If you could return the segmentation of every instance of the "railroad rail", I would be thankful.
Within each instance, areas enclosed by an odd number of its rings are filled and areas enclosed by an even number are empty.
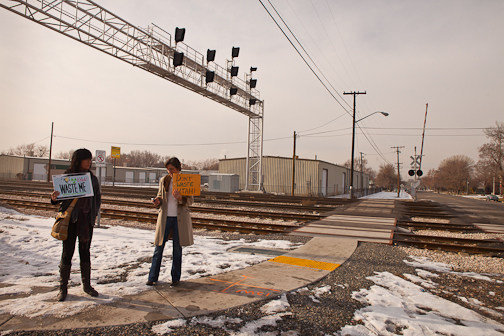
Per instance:
[[[397,220],[396,226],[416,230],[432,230],[465,233],[485,233],[471,223],[466,223],[459,213],[448,207],[435,202],[426,201],[414,202],[409,202],[399,201],[396,203],[403,218]],[[504,241],[497,239],[483,239],[461,238],[417,234],[395,231],[393,239],[394,244],[410,246],[418,248],[440,250],[454,252],[465,253],[484,254],[499,257],[504,257]],[[436,223],[424,221],[413,221],[411,217],[424,217],[424,218],[449,220],[449,223]]]
[[[345,198],[329,198],[310,196],[309,197],[299,196],[277,195],[264,193],[244,192],[233,193],[201,191],[201,196],[195,197],[195,200],[205,199],[229,201],[263,202],[272,203],[288,203],[297,204],[301,206],[312,206],[317,205],[320,207],[326,206],[330,208],[336,206],[349,204],[356,201]],[[102,194],[109,196],[129,198],[149,198],[155,196],[158,187],[146,188],[119,186],[102,186]],[[52,183],[32,181],[0,180],[0,190],[19,190],[28,189],[33,191],[50,192],[53,188]]]
[[[504,257],[504,242],[497,239],[474,239],[436,236],[401,233],[396,232],[394,235],[394,242],[399,243],[418,248],[441,250],[455,252],[469,253],[486,254],[497,257]]]
[[[207,213],[224,215],[257,218],[279,219],[283,220],[310,221],[318,220],[324,218],[324,215],[310,214],[276,212],[266,211],[251,211],[235,209],[227,209],[199,206],[190,206],[191,212],[198,213]],[[138,208],[148,208],[152,209],[156,208],[150,202],[130,201],[116,200],[103,198],[101,203],[105,204]],[[50,198],[49,194],[45,194],[25,192],[11,192],[20,197],[25,196],[46,198]],[[2,197],[0,195],[0,200],[6,203],[13,199]]]
[[[276,199],[275,197],[267,196],[263,198],[256,196],[252,196],[247,199],[242,197],[242,200],[236,200],[234,193],[223,193],[218,197],[214,195],[215,193],[207,195],[203,192],[202,195],[195,198],[195,203],[223,205],[241,206],[258,208],[285,209],[312,212],[324,212],[333,210],[338,206],[346,205],[345,199],[333,199],[336,201],[325,202],[325,204],[316,204],[315,201],[309,198],[302,198],[289,196],[287,199],[283,197]],[[22,195],[28,192],[35,196],[39,196],[44,193],[49,195],[53,188],[51,184],[46,182],[39,182],[34,185],[30,185],[25,182],[19,185],[15,183],[3,183],[3,180],[0,184],[0,191],[5,194],[17,194]],[[149,199],[156,195],[156,190],[151,188],[147,193],[144,188],[115,187],[111,190],[119,190],[127,188],[132,189],[137,193],[139,188],[141,192],[136,194],[129,192],[111,192],[106,190],[112,187],[102,188],[102,197],[109,197],[134,198],[140,199],[142,198]],[[290,197],[291,202],[285,202]]]
[[[398,220],[396,224],[398,226],[404,227],[416,230],[436,230],[454,232],[468,233],[481,232],[479,228],[469,224],[463,224],[441,223],[425,222],[421,221],[403,220]]]
[[[282,233],[287,233],[299,227],[298,225],[283,224],[250,222],[226,219],[212,219],[195,216],[191,216],[192,218],[193,227],[197,228],[236,232],[245,233],[261,234]],[[154,225],[157,220],[157,213],[124,210],[102,209],[101,214],[102,218],[121,219],[131,221],[146,222]],[[17,200],[8,199],[4,202],[17,207],[26,208],[33,208],[46,211],[55,211],[59,207],[46,202],[41,202]]]

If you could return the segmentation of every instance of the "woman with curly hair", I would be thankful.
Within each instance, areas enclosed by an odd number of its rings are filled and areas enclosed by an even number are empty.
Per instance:
[[[67,239],[62,242],[62,255],[60,265],[60,280],[59,293],[57,297],[57,301],[65,301],[68,291],[68,282],[70,277],[71,267],[71,263],[75,248],[77,237],[79,238],[79,249],[81,276],[83,288],[84,292],[94,297],[99,295],[97,291],[90,285],[91,272],[90,253],[90,248],[96,216],[98,215],[101,203],[101,195],[100,184],[97,178],[91,171],[92,155],[89,150],[83,148],[75,151],[72,156],[70,168],[65,171],[65,174],[80,173],[90,173],[94,196],[79,198],[76,203],[71,214]],[[57,200],[60,191],[54,191],[51,195],[51,204],[60,204],[58,212],[64,212],[69,207],[73,199]]]

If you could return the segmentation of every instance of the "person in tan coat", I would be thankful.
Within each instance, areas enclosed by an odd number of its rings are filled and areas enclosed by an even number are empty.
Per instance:
[[[182,261],[182,246],[189,246],[193,244],[193,231],[191,217],[189,207],[194,201],[193,196],[182,196],[177,189],[173,190],[172,178],[174,174],[181,172],[181,164],[177,157],[172,157],[164,164],[169,174],[160,179],[157,197],[153,199],[153,204],[159,208],[159,212],[156,227],[154,244],[155,248],[147,283],[150,287],[158,281],[165,243],[170,239],[173,241],[173,247],[171,275],[172,278],[171,287],[177,286],[180,282]]]

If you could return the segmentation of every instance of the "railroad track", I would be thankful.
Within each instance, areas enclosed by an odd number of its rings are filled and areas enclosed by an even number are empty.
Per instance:
[[[398,202],[403,218],[398,220],[396,224],[399,227],[403,227],[413,230],[428,230],[445,231],[463,233],[485,233],[471,223],[465,223],[458,213],[448,207],[432,202],[420,201],[422,202]],[[504,241],[497,239],[482,239],[460,238],[440,236],[424,235],[396,231],[393,238],[394,244],[410,246],[418,248],[440,250],[454,252],[465,253],[484,254],[499,257],[504,257]],[[413,221],[410,217],[422,217],[438,219],[450,220],[450,223],[436,223],[424,221]]]
[[[396,225],[399,226],[415,230],[436,230],[453,232],[468,233],[472,233],[481,232],[480,229],[472,225],[465,224],[437,223],[417,221],[407,220],[398,220]]]
[[[306,214],[286,213],[278,212],[256,211],[251,211],[235,209],[225,209],[209,207],[195,206],[190,207],[192,213],[207,213],[223,215],[244,217],[273,219],[286,220],[294,220],[304,222],[318,220],[323,218],[326,216],[313,214]],[[128,201],[107,199],[103,198],[102,200],[102,204],[116,205],[119,206],[141,208],[148,208],[153,209],[154,207],[151,202]],[[20,196],[40,197],[45,199],[49,199],[49,194],[32,193],[26,192],[21,194],[12,192],[14,194]],[[13,199],[2,197],[0,195],[0,201],[7,203]]]
[[[192,219],[193,227],[197,228],[244,233],[262,234],[281,233],[287,233],[300,226],[296,225],[261,223],[224,219],[212,219],[195,216],[193,214]],[[130,221],[136,221],[150,223],[155,225],[157,218],[157,213],[153,213],[137,211],[102,209],[101,214],[102,218],[120,219]],[[58,206],[45,202],[41,202],[17,200],[7,199],[5,203],[18,207],[25,208],[29,208],[47,211],[56,211]]]
[[[295,204],[301,206],[312,206],[333,208],[340,205],[345,205],[356,201],[344,198],[332,198],[316,197],[312,196],[308,197],[298,196],[276,195],[263,193],[256,193],[248,192],[236,193],[214,192],[202,191],[200,196],[195,197],[195,200],[206,199],[210,199],[214,201],[220,200],[225,202],[230,201],[238,201],[260,203],[284,203]],[[122,187],[102,186],[102,194],[108,196],[131,198],[149,198],[155,196],[157,188]],[[33,182],[5,180],[0,180],[0,190],[19,190],[28,189],[33,191],[46,192],[50,193],[53,187],[52,183],[42,182]]]
[[[249,195],[247,200],[243,195],[238,201],[235,193],[219,193],[218,197],[214,193],[208,194],[202,193],[202,195],[195,198],[195,203],[206,204],[223,205],[240,206],[245,207],[294,210],[309,212],[325,212],[333,210],[338,206],[346,205],[345,199],[331,199],[330,203],[324,202],[321,204],[313,204],[320,201],[315,201],[311,198],[289,197],[270,195],[261,197],[257,194]],[[45,182],[39,182],[32,185],[25,182],[20,184],[10,182],[0,181],[0,191],[5,194],[23,195],[30,195],[38,197],[42,195],[49,195],[52,191],[52,185]],[[144,198],[147,200],[156,195],[157,190],[152,188],[109,187],[102,187],[102,197],[140,198]],[[124,188],[125,192],[115,192]],[[290,199],[290,203],[286,202]],[[145,189],[151,189],[146,191]]]
[[[504,257],[504,242],[497,239],[473,239],[423,235],[394,232],[394,242],[418,248],[441,250],[446,251],[466,253],[485,254],[497,257]]]

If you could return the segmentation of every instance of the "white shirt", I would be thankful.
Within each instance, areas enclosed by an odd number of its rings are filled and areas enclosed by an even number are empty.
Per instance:
[[[167,208],[167,212],[166,212],[168,217],[177,217],[178,212],[177,211],[178,202],[176,198],[173,195],[173,181],[174,180],[170,179],[169,188],[168,193],[167,191],[168,199],[166,203]]]

